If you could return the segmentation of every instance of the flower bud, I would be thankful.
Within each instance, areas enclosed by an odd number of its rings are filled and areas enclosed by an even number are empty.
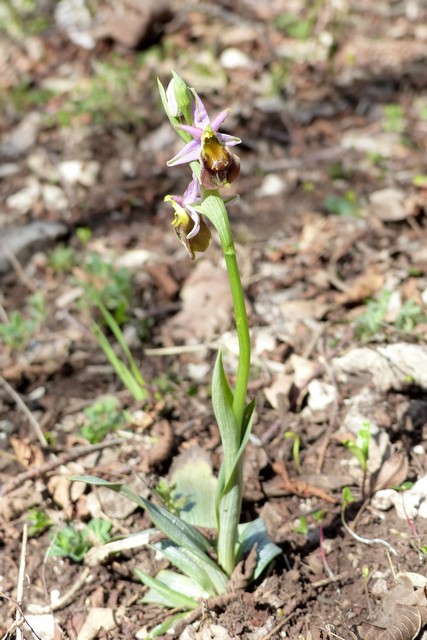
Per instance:
[[[183,116],[186,122],[191,123],[192,119],[191,111],[192,97],[189,89],[183,79],[173,71],[173,77],[169,83],[166,91],[166,95],[170,112],[171,115],[177,118]]]

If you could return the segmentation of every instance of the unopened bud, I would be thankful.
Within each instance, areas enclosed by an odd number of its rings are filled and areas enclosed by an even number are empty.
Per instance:
[[[187,123],[191,123],[192,119],[191,110],[192,97],[189,89],[183,79],[173,71],[173,76],[167,88],[166,93],[170,114],[175,117],[183,116]]]

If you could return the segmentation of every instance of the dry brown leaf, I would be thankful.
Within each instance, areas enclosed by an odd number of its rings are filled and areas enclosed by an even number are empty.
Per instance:
[[[328,304],[315,299],[312,300],[291,300],[285,301],[280,304],[280,310],[284,318],[291,320],[316,319],[321,320],[330,308]]]
[[[386,629],[381,629],[375,625],[370,625],[367,631],[359,636],[364,640],[415,640],[421,631],[427,624],[427,608],[419,606],[401,605],[397,604],[395,609],[392,614]],[[362,627],[359,627],[360,632]]]
[[[372,296],[382,288],[385,280],[384,275],[378,272],[377,268],[374,266],[369,266],[367,270],[346,287],[346,290],[342,293],[338,293],[336,299],[339,304],[353,304],[361,302]]]
[[[408,460],[405,451],[397,451],[384,461],[380,468],[370,476],[370,491],[371,495],[376,492],[383,489],[402,484],[406,480],[408,473]]]
[[[44,458],[42,450],[36,445],[31,443],[28,438],[23,438],[11,437],[10,442],[17,460],[23,467],[27,469],[40,466],[44,463]]]

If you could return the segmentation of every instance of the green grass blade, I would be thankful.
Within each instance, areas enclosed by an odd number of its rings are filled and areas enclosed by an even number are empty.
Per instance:
[[[116,373],[124,385],[132,395],[136,401],[141,402],[145,400],[147,396],[147,391],[135,378],[123,362],[115,353],[113,349],[97,323],[93,322],[92,325],[92,331],[100,346],[108,360],[113,367]]]

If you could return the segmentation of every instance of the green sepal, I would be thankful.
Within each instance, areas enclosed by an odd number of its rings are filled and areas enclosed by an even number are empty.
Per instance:
[[[186,142],[188,142],[193,138],[190,134],[176,127],[181,124],[180,119],[174,116],[170,112],[165,90],[160,80],[157,78],[158,87],[160,96],[164,110],[167,116],[173,127],[181,138]]]

